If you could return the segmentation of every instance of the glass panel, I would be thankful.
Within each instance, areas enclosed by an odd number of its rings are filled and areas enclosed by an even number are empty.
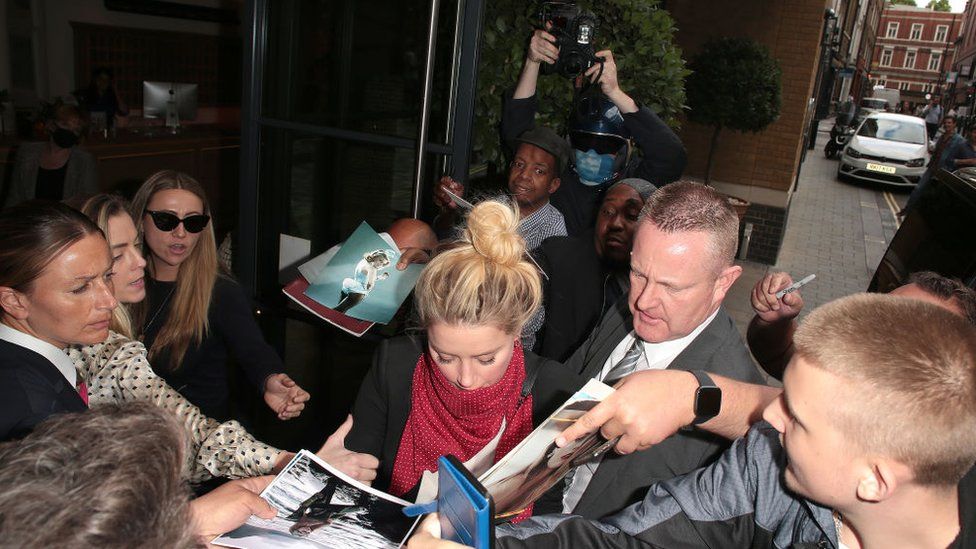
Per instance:
[[[312,253],[326,249],[347,236],[365,219],[376,231],[383,231],[394,219],[410,216],[411,196],[415,156],[412,150],[372,144],[363,144],[273,128],[265,128],[262,134],[260,183],[262,227],[268,227],[267,233],[283,232],[312,241]],[[428,165],[435,170],[440,156],[431,156]],[[277,212],[266,205],[279,204],[282,208]]]
[[[429,6],[428,0],[376,0],[368,2],[352,0],[278,0],[269,3],[268,43],[265,57],[264,116],[378,134],[415,138],[418,130],[426,49]],[[429,140],[445,143],[457,0],[443,0],[439,19]]]

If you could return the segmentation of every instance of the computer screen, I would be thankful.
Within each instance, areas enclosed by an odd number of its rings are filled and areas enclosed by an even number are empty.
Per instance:
[[[174,101],[180,121],[192,120],[196,118],[197,104],[197,84],[187,83],[145,81],[143,87],[143,116],[147,118],[165,118],[168,105],[170,101]]]

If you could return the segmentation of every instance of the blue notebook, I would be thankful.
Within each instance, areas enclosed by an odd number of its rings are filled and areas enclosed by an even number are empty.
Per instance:
[[[454,455],[441,456],[438,461],[438,493],[437,500],[427,503],[408,506],[403,509],[404,514],[411,517],[438,511],[441,531],[441,538],[479,549],[491,549],[494,544],[494,531],[493,527],[494,505],[491,496],[481,483],[473,476]]]
[[[437,504],[440,522],[442,539],[450,540],[479,549],[489,549],[493,547],[494,535],[493,523],[494,511],[492,499],[489,493],[454,455],[440,457],[438,471],[438,495]]]

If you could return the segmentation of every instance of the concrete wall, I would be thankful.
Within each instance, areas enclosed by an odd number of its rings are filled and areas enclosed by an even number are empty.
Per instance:
[[[676,40],[682,49],[686,59],[691,59],[710,38],[733,36],[752,38],[765,45],[778,60],[782,71],[782,105],[780,118],[761,133],[755,134],[723,130],[717,150],[712,175],[713,185],[726,192],[757,203],[784,208],[788,203],[789,191],[799,169],[808,101],[812,94],[817,67],[824,8],[830,3],[823,0],[750,0],[731,2],[724,0],[678,0],[667,4],[677,24]],[[685,173],[692,178],[704,178],[712,128],[684,121],[680,135],[689,153],[689,163]]]

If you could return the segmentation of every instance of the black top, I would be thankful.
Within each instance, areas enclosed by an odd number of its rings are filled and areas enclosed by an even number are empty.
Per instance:
[[[659,187],[676,180],[681,176],[687,161],[685,149],[676,134],[648,108],[642,106],[637,112],[622,114],[626,127],[643,156],[638,155],[636,150],[628,165],[617,179],[597,186],[588,186],[581,183],[572,166],[568,166],[561,174],[561,186],[550,198],[551,203],[563,214],[568,234],[572,236],[580,235],[594,226],[597,210],[607,189],[615,182],[626,177],[636,177],[644,179]],[[510,91],[505,94],[501,124],[502,139],[511,149],[515,150],[515,140],[522,132],[533,127],[537,104],[537,96],[514,100]]]
[[[210,417],[223,421],[230,416],[227,362],[230,357],[241,366],[252,385],[261,391],[265,380],[269,375],[283,371],[283,364],[277,353],[264,339],[253,317],[250,303],[239,284],[220,275],[215,284],[208,314],[209,330],[200,344],[190,344],[179,367],[174,370],[169,368],[169,354],[165,351],[152,361],[153,369],[171,386]],[[144,344],[150,350],[162,326],[167,322],[173,301],[170,294],[176,283],[156,281],[146,276],[148,312],[144,329]]]
[[[54,365],[41,355],[31,350],[0,339],[0,441],[6,441],[26,436],[39,423],[51,415],[59,413],[85,411],[87,407],[77,392]]]
[[[67,162],[59,168],[51,170],[39,167],[38,170],[35,193],[35,198],[44,200],[59,201],[63,198],[65,178],[67,167]]]
[[[352,429],[345,439],[345,447],[351,451],[371,454],[379,459],[380,465],[373,487],[382,490],[388,489],[399,445],[411,408],[413,372],[419,358],[425,347],[424,339],[405,336],[383,341],[373,357],[373,363],[360,388],[353,410],[354,421]],[[566,370],[562,365],[525,352],[525,365],[527,372],[538,371],[531,389],[533,425],[538,425],[570,397],[587,380]]]
[[[616,276],[602,261],[596,252],[593,231],[588,231],[581,237],[557,236],[546,239],[538,249],[537,254],[541,268],[549,275],[548,280],[543,280],[546,323],[537,334],[536,352],[544,357],[559,361],[566,361],[587,338],[605,311],[627,292],[619,284]]]

